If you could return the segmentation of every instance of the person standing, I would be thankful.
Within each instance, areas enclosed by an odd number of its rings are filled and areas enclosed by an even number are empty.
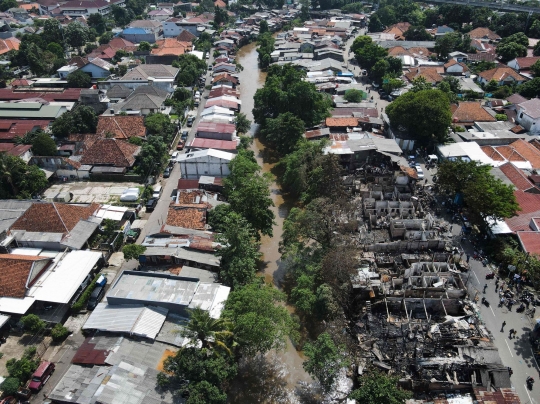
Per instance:
[[[506,321],[503,321],[501,329],[501,332],[505,331],[504,330],[505,324],[506,326]]]

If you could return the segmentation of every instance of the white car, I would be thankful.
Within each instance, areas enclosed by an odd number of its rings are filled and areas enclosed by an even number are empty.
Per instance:
[[[416,165],[415,168],[417,172],[417,175],[419,179],[424,179],[424,173],[420,165]]]

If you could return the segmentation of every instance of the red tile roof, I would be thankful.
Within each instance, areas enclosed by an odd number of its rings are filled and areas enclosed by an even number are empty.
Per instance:
[[[20,44],[21,43],[19,39],[12,37],[5,39],[0,39],[0,54],[4,54],[10,51],[15,50],[19,50]]]
[[[451,106],[453,114],[452,117],[452,121],[455,123],[461,123],[484,122],[495,122],[496,118],[489,114],[482,106],[480,102],[472,102],[461,102],[456,106],[455,104]]]
[[[81,164],[96,165],[101,165],[119,167],[132,167],[135,162],[135,158],[138,154],[141,147],[124,141],[120,141],[112,138],[104,138],[98,140],[89,147],[80,160]]]
[[[217,106],[230,109],[233,110],[237,110],[239,106],[239,104],[238,103],[231,100],[225,100],[217,98],[213,98],[215,99],[210,99],[206,102],[205,107],[206,108],[213,106]]]
[[[358,126],[358,118],[348,117],[340,117],[336,118],[326,118],[326,126],[331,127],[354,127]]]
[[[238,80],[234,77],[232,75],[226,74],[221,74],[213,78],[212,83],[216,83],[220,81],[229,81],[234,84],[238,84]]]
[[[522,247],[525,252],[535,255],[540,255],[540,232],[532,231],[518,231],[517,234],[519,240]]]
[[[527,191],[533,189],[535,189],[540,192],[540,189],[538,189],[531,183],[523,172],[513,164],[509,162],[502,165],[499,168],[504,174],[514,185],[518,189],[523,191]]]
[[[475,29],[474,29],[467,34],[473,39],[484,39],[495,40],[499,40],[502,38],[494,32],[487,28],[483,27],[479,27]]]
[[[0,297],[24,298],[29,280],[30,273],[35,262],[42,261],[50,261],[51,259],[46,257],[9,254],[0,254]]]
[[[438,73],[438,68],[434,67],[420,67],[416,68],[412,68],[409,72],[404,75],[408,80],[412,82],[416,78],[421,77],[425,78],[428,83],[438,83],[442,81],[443,77]]]
[[[0,139],[5,140],[9,140],[13,139],[17,136],[23,136],[28,132],[39,128],[44,129],[49,125],[51,121],[47,120],[18,120],[0,119]]]
[[[192,42],[181,42],[174,38],[166,38],[161,40],[156,41],[157,48],[152,49],[151,54],[156,55],[172,55],[179,56],[189,51],[192,46]]]
[[[178,41],[185,42],[192,42],[195,38],[196,40],[196,36],[187,30],[183,30],[176,38]]]
[[[178,182],[177,189],[181,190],[190,189],[198,189],[199,187],[199,181],[197,180],[183,179],[179,179]]]
[[[144,123],[144,116],[99,116],[96,133],[104,137],[108,137],[105,134],[110,133],[114,134],[116,139],[128,139],[132,137],[145,137],[146,133],[146,129]]]
[[[197,128],[197,132],[205,132],[224,133],[231,134],[235,132],[236,128],[234,124],[219,123],[211,122],[200,122]]]
[[[234,151],[237,147],[237,141],[230,141],[214,139],[208,139],[204,138],[196,137],[192,142],[189,147],[192,148],[212,149],[227,150]]]
[[[171,226],[180,227],[198,230],[205,230],[207,206],[202,204],[181,204],[179,205],[171,205],[169,208],[166,224]]]
[[[540,169],[540,150],[536,148],[534,144],[529,143],[521,139],[518,139],[510,145],[518,152],[528,161],[530,162],[533,169]]]
[[[524,81],[527,79],[518,73],[510,67],[505,66],[503,67],[499,67],[481,72],[479,75],[481,77],[488,81],[493,80],[502,81],[510,77],[514,78],[517,81]]]
[[[520,57],[516,58],[516,60],[518,64],[520,70],[530,70],[531,66],[537,61],[540,60],[540,57]]]
[[[210,92],[208,98],[210,99],[226,95],[229,95],[234,97],[239,98],[239,92],[235,89],[233,89],[229,87],[224,86],[219,88],[213,89]]]
[[[12,225],[11,230],[24,230],[30,232],[46,232],[66,234],[71,231],[80,220],[86,220],[96,212],[100,204],[93,203],[87,206],[76,205],[56,203],[34,203],[20,218]]]
[[[514,193],[517,202],[521,209],[516,216],[505,220],[506,223],[513,232],[522,231],[530,231],[530,222],[532,218],[540,217],[540,194],[537,194],[526,192],[519,190],[515,190]]]

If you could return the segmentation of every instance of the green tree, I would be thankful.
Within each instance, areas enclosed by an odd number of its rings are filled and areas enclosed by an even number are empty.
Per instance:
[[[51,334],[52,340],[56,343],[62,342],[63,341],[70,335],[71,331],[58,322],[53,328],[52,327]]]
[[[270,209],[273,205],[269,190],[270,180],[269,176],[261,173],[252,151],[240,150],[235,158],[229,163],[230,175],[224,179],[225,193],[233,210],[243,216],[259,234],[271,236],[274,222],[274,214]]]
[[[172,66],[180,69],[180,71],[176,78],[177,82],[180,86],[189,86],[194,85],[197,81],[200,75],[206,72],[207,67],[206,63],[198,58],[194,55],[190,54],[182,54],[177,60],[172,63]]]
[[[47,187],[48,183],[44,172],[34,165],[27,165],[25,161],[18,157],[5,154],[0,154],[0,198],[5,199],[11,199],[15,198],[24,199],[29,199],[34,196]]]
[[[504,45],[510,43],[516,43],[521,45],[527,47],[529,43],[529,40],[527,36],[522,32],[518,32],[516,33],[511,35],[503,38],[499,43],[499,45]]]
[[[266,20],[261,20],[260,24],[259,25],[259,34],[263,34],[267,32],[269,32],[269,28],[268,24]]]
[[[250,131],[251,127],[251,121],[248,119],[244,113],[238,113],[235,117],[234,122],[236,126],[236,129],[239,134],[246,134]]]
[[[94,110],[91,107],[82,105],[78,105],[78,106],[56,118],[51,127],[52,134],[57,138],[66,138],[69,134],[78,133],[84,134],[89,133],[95,133],[97,126],[97,117]]]
[[[45,328],[46,324],[43,320],[40,319],[37,315],[33,314],[28,314],[28,315],[21,317],[20,322],[23,324],[25,331],[35,334],[39,332]]]
[[[518,87],[517,91],[518,89],[519,94],[523,96],[528,98],[532,98],[540,96],[540,77],[535,77],[535,78],[524,83],[519,86]]]
[[[136,244],[126,244],[122,249],[122,251],[124,255],[124,261],[128,261],[132,259],[136,259],[138,260],[140,255],[144,254],[145,250],[146,252],[146,247]]]
[[[478,74],[484,71],[494,69],[497,65],[493,62],[485,61],[482,61],[470,66],[471,69],[474,74]]]
[[[40,131],[37,135],[33,141],[32,146],[32,151],[34,155],[39,156],[55,156],[57,152],[57,148],[56,144],[52,138],[46,133]]]
[[[138,50],[141,51],[149,51],[152,49],[152,45],[149,42],[143,41],[139,43]]]
[[[439,90],[424,90],[416,92],[410,91],[396,99],[395,101],[386,107],[386,111],[390,119],[392,125],[396,127],[403,127],[418,140],[441,142],[446,138],[451,121],[451,115],[449,99],[446,94]]]
[[[58,58],[63,59],[65,55],[64,54],[64,50],[62,46],[57,43],[52,42],[47,45],[47,50],[52,53]]]
[[[360,36],[356,38],[351,47],[351,51],[355,53],[358,63],[361,67],[370,71],[375,64],[380,60],[386,57],[388,53],[386,49],[372,42],[371,37],[367,36]]]
[[[535,77],[539,77],[540,75],[540,60],[537,60],[531,67],[532,72],[534,73]]]
[[[26,382],[32,375],[38,366],[38,362],[33,360],[29,357],[23,356],[21,359],[17,360],[15,358],[9,359],[6,363],[6,369],[8,370],[9,376],[18,380],[22,383]]]
[[[201,383],[207,383],[217,389],[217,392],[223,392],[226,385],[237,374],[237,368],[236,364],[232,358],[226,355],[211,355],[212,352],[205,348],[201,349],[196,347],[184,347],[178,351],[175,355],[167,358],[164,363],[164,372],[159,375],[158,380],[159,385],[163,387],[168,387],[177,394],[181,395],[185,394],[191,396],[192,391],[195,396],[193,403],[200,403],[196,398],[207,396],[216,397],[215,390],[206,385],[197,386]],[[223,401],[214,401],[220,403]]]
[[[196,383],[189,388],[189,396],[185,404],[227,404],[227,396],[222,390],[215,386],[203,380],[203,381]]]
[[[171,121],[169,115],[158,113],[153,113],[148,115],[145,119],[145,126],[147,129],[149,135],[159,136],[163,139],[166,144],[172,141],[176,130],[174,125]]]
[[[99,41],[100,44],[108,44],[113,38],[113,34],[110,32],[106,32],[100,36]]]
[[[150,175],[160,167],[164,161],[167,151],[167,144],[164,142],[162,137],[157,135],[149,135],[146,142],[142,147],[139,156],[139,163],[137,169],[138,172],[143,175]]]
[[[104,17],[100,14],[99,13],[95,13],[90,15],[89,14],[87,21],[89,27],[91,27],[96,30],[97,34],[99,35],[103,35],[103,34],[106,30],[106,21]]]
[[[490,171],[492,167],[473,161],[467,162],[459,160],[454,162],[446,161],[440,164],[438,172],[438,185],[441,190],[452,194],[461,193],[465,204],[469,207],[471,220],[475,223],[481,226],[485,226],[487,217],[500,220],[514,216],[519,207],[514,196],[512,186],[506,185],[499,179],[494,177]]]
[[[410,26],[409,28],[404,34],[405,39],[409,41],[431,41],[432,39],[432,35],[427,32],[423,26]]]
[[[221,204],[208,211],[207,217],[207,221],[208,225],[212,228],[213,232],[218,233],[222,233],[226,230],[227,226],[227,220],[230,214],[233,213],[232,209],[229,204]]]
[[[5,396],[14,396],[17,392],[19,388],[20,384],[20,382],[18,378],[14,377],[7,377],[0,385],[0,390],[2,390]]]
[[[62,44],[64,43],[64,37],[62,32],[62,28],[58,20],[54,19],[47,19],[44,23],[42,37],[43,35],[43,40],[45,44],[53,43]]]
[[[360,403],[373,404],[401,404],[412,397],[412,392],[399,388],[397,385],[399,377],[394,377],[375,372],[371,372],[358,379],[360,387],[352,392],[348,397]]]
[[[519,43],[513,42],[505,43],[497,46],[496,51],[500,58],[505,63],[513,59],[518,57],[522,57],[526,56],[527,52],[527,47]]]
[[[369,32],[379,32],[384,31],[385,27],[377,14],[375,14],[369,19],[368,28]]]
[[[91,77],[87,74],[81,70],[77,70],[67,75],[68,88],[89,88],[91,85]]]
[[[274,50],[274,46],[275,40],[272,36],[270,32],[266,32],[264,33],[260,33],[257,40],[258,46],[257,50],[258,54],[258,58],[259,64],[262,69],[266,69],[270,65],[271,59],[271,54]]]
[[[2,0],[0,3],[0,11],[4,12],[11,8],[16,8],[19,6],[16,0]]]
[[[308,359],[303,364],[304,369],[318,380],[321,385],[326,392],[330,391],[341,369],[350,365],[345,356],[344,347],[337,347],[328,333],[321,333],[313,343],[307,342],[304,347],[304,353]]]
[[[402,80],[388,75],[387,75],[383,77],[383,82],[382,87],[385,92],[389,94],[398,89],[404,86],[405,84]]]
[[[352,89],[348,89],[350,90],[345,91],[343,98],[349,102],[354,103],[358,103],[364,100],[367,94],[360,90]]]
[[[65,37],[68,44],[73,47],[80,47],[84,45],[88,40],[88,28],[82,25],[77,22],[69,23],[65,29]]]
[[[265,122],[265,124],[261,131],[262,136],[280,155],[286,155],[294,150],[299,140],[302,139],[305,132],[304,122],[293,114],[289,112],[286,112],[279,115],[274,119],[268,118]]]
[[[219,27],[223,24],[225,25],[229,22],[229,17],[226,9],[217,7],[214,12],[214,26]]]
[[[220,218],[223,233],[216,235],[216,240],[224,246],[216,252],[217,256],[221,257],[221,263],[220,278],[223,279],[224,283],[234,288],[240,287],[250,282],[254,279],[260,254],[258,251],[259,244],[256,239],[254,230],[248,222],[242,216],[235,212],[229,211],[225,217]]]
[[[230,330],[233,325],[225,319],[220,319],[212,318],[207,310],[197,307],[193,309],[188,309],[189,320],[182,332],[183,335],[191,340],[196,346],[200,341],[202,348],[225,352],[230,355],[233,354],[228,343],[232,338],[233,334]]]
[[[297,327],[286,308],[282,304],[285,299],[284,294],[271,286],[264,284],[261,279],[231,292],[225,306],[224,315],[231,320],[234,325],[234,334],[242,354],[252,356],[259,353],[263,354],[273,349],[281,349],[285,347],[287,337],[296,338],[297,334]]]

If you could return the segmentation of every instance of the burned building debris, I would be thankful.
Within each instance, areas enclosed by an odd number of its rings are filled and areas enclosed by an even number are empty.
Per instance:
[[[461,277],[463,269],[463,253],[448,221],[441,216],[430,187],[425,183],[420,184],[413,170],[388,160],[377,165],[364,165],[345,182],[355,194],[353,203],[357,208],[356,216],[359,226],[354,242],[360,248],[358,269],[351,279],[353,295],[357,304],[355,318],[350,322],[359,347],[357,362],[359,373],[369,366],[399,377],[402,386],[414,391],[417,399],[445,397],[445,394],[465,394],[474,395],[474,391],[494,392],[511,388],[510,375],[492,342],[492,337],[479,318],[477,302],[468,296],[465,277]]]

